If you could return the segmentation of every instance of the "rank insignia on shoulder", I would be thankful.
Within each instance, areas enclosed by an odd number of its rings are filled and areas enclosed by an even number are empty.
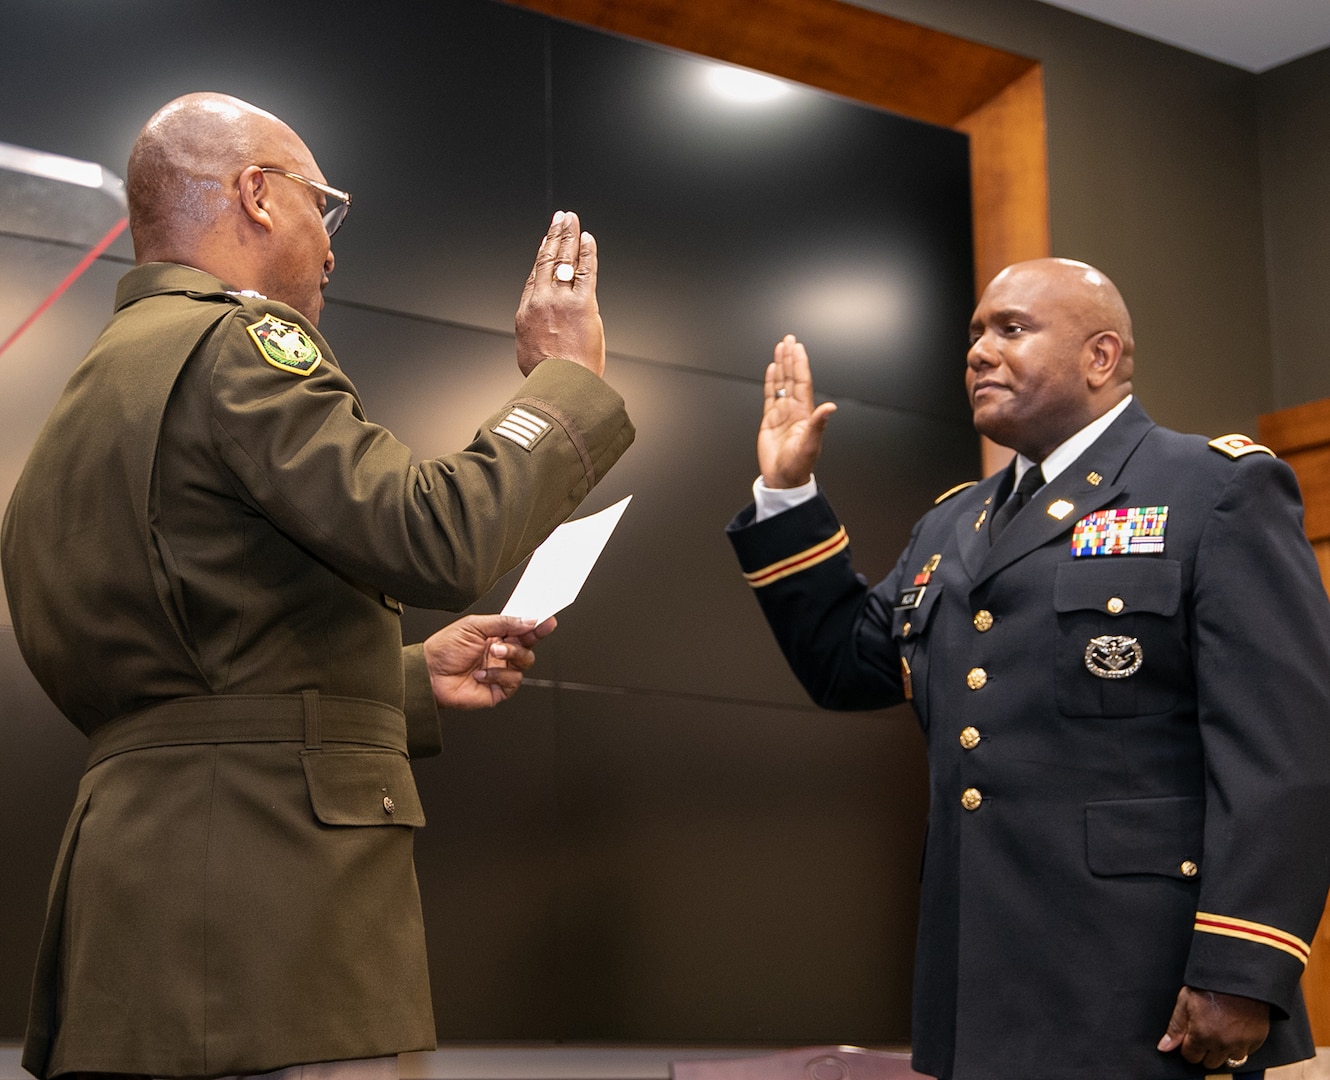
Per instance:
[[[268,314],[262,320],[247,327],[247,331],[258,347],[261,354],[268,363],[275,367],[304,377],[312,373],[321,364],[322,356],[316,344],[300,326]]]
[[[1209,441],[1208,446],[1236,459],[1251,453],[1263,453],[1273,456],[1277,456],[1268,447],[1257,443],[1245,435],[1239,434],[1229,434]]]
[[[1161,554],[1164,549],[1164,538],[1169,508],[1165,506],[1121,508],[1097,511],[1080,520],[1074,527],[1071,544],[1071,554],[1075,557],[1114,555]]]
[[[978,481],[968,481],[963,483],[958,484],[944,492],[934,499],[934,505],[939,505],[955,495],[975,485]]]

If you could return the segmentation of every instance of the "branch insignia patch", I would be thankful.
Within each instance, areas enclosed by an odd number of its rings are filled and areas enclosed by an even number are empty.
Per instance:
[[[1274,452],[1264,445],[1256,443],[1247,436],[1240,434],[1229,434],[1209,441],[1209,446],[1235,459],[1251,453],[1264,453],[1271,456],[1275,456]]]
[[[248,332],[258,347],[261,354],[268,363],[275,367],[304,377],[312,373],[320,364],[322,356],[318,347],[299,325],[279,319],[268,313],[262,320],[247,327]]]

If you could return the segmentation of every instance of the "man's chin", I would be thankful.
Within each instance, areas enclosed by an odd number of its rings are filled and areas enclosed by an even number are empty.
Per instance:
[[[983,414],[982,410],[976,409],[973,416],[974,429],[981,435],[998,445],[1007,448],[1013,448],[1013,443],[1015,436],[1010,426],[1003,423],[1001,418]]]
[[[1002,442],[1000,437],[1004,430],[1002,419],[993,408],[982,403],[972,406],[972,414],[973,426],[978,433],[996,442]]]
[[[318,326],[322,310],[325,306],[322,294],[318,293],[311,299],[297,308],[313,326]]]

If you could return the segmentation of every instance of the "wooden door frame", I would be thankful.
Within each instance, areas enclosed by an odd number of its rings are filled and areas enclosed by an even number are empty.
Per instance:
[[[1304,501],[1304,529],[1316,555],[1324,586],[1330,592],[1330,397],[1259,416],[1258,438],[1292,467],[1298,479]],[[1311,955],[1302,980],[1302,985],[1315,1041],[1318,1046],[1330,1045],[1330,906],[1328,904],[1312,943]]]

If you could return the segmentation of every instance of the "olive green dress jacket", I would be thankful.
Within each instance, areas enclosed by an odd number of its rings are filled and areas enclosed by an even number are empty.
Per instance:
[[[412,858],[413,829],[425,823],[407,755],[439,752],[439,725],[419,646],[402,650],[399,603],[456,610],[473,602],[565,520],[634,438],[621,398],[597,376],[565,359],[543,362],[461,452],[421,463],[387,431],[365,420],[356,391],[316,329],[296,311],[177,264],[144,264],[121,279],[114,317],[66,387],[21,476],[3,522],[3,570],[20,650],[45,690],[93,746],[53,876],[23,1062],[39,1078],[83,1070],[201,1078],[432,1048],[434,1035],[420,905]]]

